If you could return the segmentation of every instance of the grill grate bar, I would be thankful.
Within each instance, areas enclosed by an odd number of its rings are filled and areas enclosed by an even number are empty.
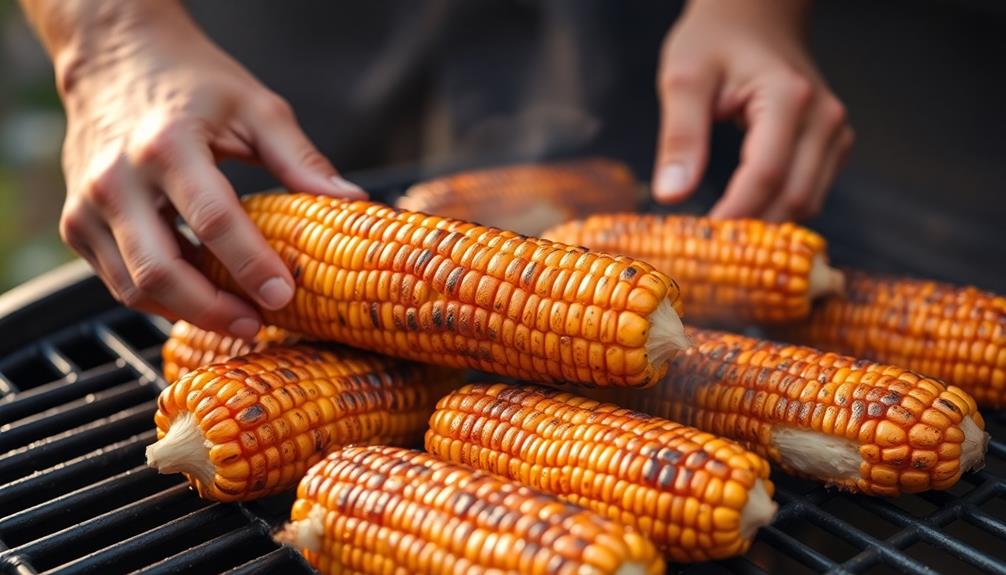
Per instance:
[[[41,467],[55,464],[95,442],[100,445],[109,443],[108,439],[136,434],[149,429],[152,415],[156,409],[156,402],[152,400],[139,405],[35,442],[24,447],[10,451],[0,457],[0,484],[25,475]]]
[[[76,508],[94,499],[106,497],[118,490],[131,489],[134,485],[158,479],[156,471],[145,466],[141,466],[92,484],[0,519],[0,536],[26,527],[32,523],[43,522],[66,512],[66,510]],[[178,477],[178,481],[182,481],[182,477]]]
[[[170,539],[181,536],[187,531],[205,528],[215,522],[224,520],[230,511],[225,505],[215,503],[173,520],[148,531],[139,534],[69,563],[60,566],[59,571],[61,575],[69,575],[79,573],[93,573],[99,570],[112,569],[120,562],[131,556],[150,551]]]
[[[11,575],[38,575],[38,572],[24,559],[16,555],[13,555],[5,559],[0,560],[0,572]]]
[[[41,343],[40,348],[43,357],[61,374],[67,377],[72,381],[81,371],[76,364],[53,346],[51,342],[46,341]]]
[[[836,569],[838,565],[829,558],[808,546],[802,544],[791,536],[783,532],[779,528],[770,525],[762,528],[759,535],[767,542],[774,546],[784,547],[795,558],[805,564],[820,571]]]
[[[189,496],[187,484],[179,484],[165,490],[103,514],[44,537],[10,551],[33,558],[52,552],[61,546],[73,546],[80,541],[94,537],[98,532],[113,529],[127,522],[135,521],[144,515],[167,508],[180,502]]]
[[[167,574],[186,572],[204,561],[210,561],[215,557],[229,550],[238,548],[251,542],[256,538],[266,535],[267,531],[259,524],[252,524],[234,530],[179,553],[141,570],[137,571],[138,574],[148,575]]]
[[[121,358],[135,371],[139,374],[142,379],[154,383],[159,391],[164,389],[167,385],[159,371],[118,335],[102,324],[96,324],[95,333],[99,341],[110,351]]]
[[[50,491],[65,481],[80,480],[89,473],[99,473],[108,467],[128,461],[142,461],[142,454],[146,446],[156,440],[156,432],[152,430],[126,440],[113,444],[21,479],[0,486],[0,516],[12,513],[8,507],[27,501],[34,501],[51,496]],[[93,482],[84,480],[85,484]]]
[[[1006,541],[1006,523],[989,515],[972,505],[968,505],[963,508],[962,513],[965,518],[971,523],[1000,538]]]
[[[113,365],[107,365],[89,371],[77,378],[73,385],[67,385],[67,379],[65,378],[20,392],[15,396],[0,400],[0,423],[12,421],[73,400],[90,393],[133,379],[131,373]]]
[[[65,430],[139,404],[145,400],[151,399],[153,395],[152,390],[145,385],[132,381],[95,393],[38,414],[32,415],[11,424],[11,428],[0,434],[0,452],[23,446],[33,441],[53,434],[55,430]]]

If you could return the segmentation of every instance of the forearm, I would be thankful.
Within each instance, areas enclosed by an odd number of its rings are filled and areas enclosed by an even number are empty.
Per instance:
[[[782,29],[793,31],[802,36],[805,34],[809,20],[812,6],[812,0],[688,0],[684,13],[684,17],[701,16],[717,16],[740,18],[756,22],[762,25],[778,26]]]
[[[58,89],[64,97],[88,71],[101,66],[113,60],[125,57],[144,43],[189,32],[202,36],[177,0],[20,0],[22,7],[54,64]]]

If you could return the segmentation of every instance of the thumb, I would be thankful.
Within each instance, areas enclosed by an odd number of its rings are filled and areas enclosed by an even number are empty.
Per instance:
[[[661,125],[652,185],[655,199],[661,202],[678,202],[684,200],[696,187],[706,166],[714,104],[718,82],[717,74],[710,68],[691,70],[670,67],[662,74],[659,84],[661,107]]]
[[[316,148],[303,132],[288,104],[280,100],[271,112],[249,120],[253,136],[253,144],[263,165],[290,191],[359,199],[363,199],[368,196],[359,186],[342,178],[332,164]]]

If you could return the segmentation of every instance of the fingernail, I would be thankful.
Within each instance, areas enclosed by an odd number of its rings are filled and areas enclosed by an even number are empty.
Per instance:
[[[258,290],[259,299],[261,304],[265,307],[271,310],[276,310],[286,305],[293,296],[293,289],[282,277],[273,277],[262,283]]]
[[[338,190],[342,194],[348,197],[353,197],[366,198],[366,192],[357,185],[345,179],[338,175],[334,175],[329,178],[329,180]]]
[[[260,324],[257,320],[250,318],[241,318],[234,321],[230,324],[228,329],[230,333],[236,337],[249,341],[253,340],[260,328]]]
[[[662,198],[671,199],[681,195],[686,192],[686,188],[688,176],[687,170],[683,164],[668,164],[660,168],[657,174],[654,184],[654,188],[656,195]]]

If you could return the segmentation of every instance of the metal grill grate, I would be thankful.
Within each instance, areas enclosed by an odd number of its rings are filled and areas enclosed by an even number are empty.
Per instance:
[[[231,573],[271,572],[310,573],[310,569],[298,554],[271,541],[270,532],[288,513],[291,496],[251,505],[224,505],[201,501],[180,476],[161,476],[144,465],[144,447],[155,439],[152,421],[156,397],[166,384],[160,377],[160,347],[168,327],[165,322],[118,309],[40,339],[0,360],[0,501],[0,572],[21,575],[50,572]]]
[[[252,504],[214,504],[200,500],[179,476],[160,476],[143,465],[143,449],[155,439],[152,422],[156,396],[166,383],[159,377],[160,347],[168,327],[165,322],[118,309],[43,338],[0,360],[5,397],[0,398],[0,501],[0,572],[13,574],[139,571],[143,573],[194,573],[311,572],[299,555],[270,541],[269,532],[286,517],[292,497],[288,495]],[[763,530],[747,556],[719,563],[682,567],[680,573],[863,573],[1006,572],[1006,444],[992,440],[986,469],[968,475],[954,490],[885,500],[844,494],[776,474],[780,512],[775,524]],[[992,413],[988,422],[994,438],[1006,433],[1006,413]]]

